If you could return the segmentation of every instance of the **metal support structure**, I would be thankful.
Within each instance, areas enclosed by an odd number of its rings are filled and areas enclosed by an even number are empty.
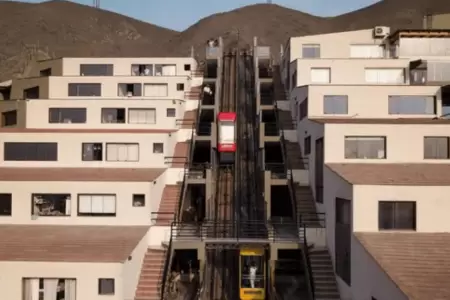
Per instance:
[[[100,8],[100,0],[93,0],[93,6],[96,8]]]

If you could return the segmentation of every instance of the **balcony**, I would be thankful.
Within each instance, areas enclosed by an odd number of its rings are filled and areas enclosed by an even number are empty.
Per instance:
[[[410,67],[409,65],[410,73],[409,77],[411,85],[425,85],[430,84],[437,85],[442,84],[442,85],[450,83],[450,62],[444,62],[421,60],[410,61]]]

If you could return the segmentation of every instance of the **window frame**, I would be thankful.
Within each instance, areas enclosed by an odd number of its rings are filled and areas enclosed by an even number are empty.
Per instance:
[[[344,198],[336,197],[334,203],[335,201],[335,239],[340,241],[340,243],[336,245],[335,249],[336,265],[336,275],[339,277],[350,286],[351,284],[351,247],[352,225],[352,201]]]
[[[4,156],[3,160],[6,161],[58,161],[58,142],[4,142]],[[9,150],[7,149],[9,145],[13,145],[17,146],[22,145],[28,145],[28,147],[35,147],[34,151],[30,152],[31,148],[27,149],[26,148],[18,150],[19,149],[13,150]],[[49,146],[54,146],[55,154],[54,158],[47,153],[53,154],[52,151],[47,151],[50,149],[40,149],[39,151],[39,146],[44,146],[42,145]],[[20,153],[21,154],[25,153],[26,156],[18,159],[17,157],[13,159],[7,157],[7,155],[12,153],[16,154]],[[36,157],[44,151],[47,155],[41,158]],[[34,155],[36,156],[31,159],[26,158]]]
[[[31,196],[31,216],[42,217],[70,217],[72,214],[72,197],[71,193],[32,193]],[[40,214],[38,213],[40,212],[35,210],[35,197],[40,196],[60,196],[65,197],[65,209],[64,214],[60,215],[44,214]],[[63,199],[58,199],[61,200]]]
[[[423,147],[424,153],[424,160],[433,160],[431,159],[439,160],[443,160],[450,159],[450,137],[446,136],[424,136],[423,141],[424,149]],[[428,139],[442,139],[440,138],[447,140],[445,141],[446,143],[447,148],[446,151],[446,157],[441,157],[443,158],[437,157],[427,157],[427,153],[426,148],[427,147],[426,142]]]
[[[115,217],[117,214],[117,194],[109,193],[97,193],[93,194],[85,193],[80,193],[78,194],[77,195],[77,216],[82,217]],[[82,196],[90,196],[91,198],[91,207],[92,205],[92,197],[97,196],[103,196],[101,197],[110,196],[114,196],[115,204],[115,206],[114,213],[93,213],[92,211],[88,213],[82,212],[80,212],[80,197],[84,197]]]
[[[102,107],[101,110],[101,123],[104,124],[126,124],[127,120],[127,113],[126,108],[118,107]],[[111,111],[115,110],[113,116],[115,116],[115,122],[107,122],[105,118],[105,117],[110,115],[105,113],[109,110],[111,110]],[[118,122],[119,118],[117,117],[121,114],[119,112],[123,113],[123,120],[120,120],[120,122]]]
[[[437,112],[437,100],[436,96],[430,95],[388,95],[388,114],[391,115],[435,115]],[[411,106],[409,102],[409,105],[401,102],[401,100],[408,102],[408,101],[412,102],[415,97],[414,101],[421,97],[425,98],[422,100],[431,100],[433,105],[432,111],[428,112],[414,113],[406,112],[402,112],[401,109],[405,107],[410,108]],[[398,103],[393,103],[394,99],[398,101]],[[427,108],[426,101],[425,103],[425,108]],[[412,98],[408,100],[407,97]]]
[[[164,143],[153,143],[152,146],[152,150],[154,154],[164,154]],[[155,150],[156,146],[160,146],[162,147],[162,151],[160,152],[155,152]]]
[[[184,71],[191,71],[191,64],[184,64]]]
[[[115,295],[115,279],[113,278],[99,278],[98,281],[98,295],[106,295],[110,296]],[[108,292],[103,291],[104,286],[103,285],[103,281],[112,282],[112,291]]]
[[[179,91],[185,91],[185,84],[183,83],[177,83],[176,86],[176,90]]]
[[[330,84],[331,82],[331,75],[332,77],[331,68],[329,67],[311,67],[310,70],[310,80],[311,84],[321,85],[322,84]],[[327,81],[314,81],[313,78],[313,71],[318,71],[320,70],[324,70],[328,71],[328,77]]]
[[[79,65],[79,76],[114,76],[114,64],[98,64],[94,63],[92,64],[88,63],[84,63]],[[83,72],[83,67],[87,67],[96,68],[101,67],[105,69],[100,71],[98,69],[94,72],[87,72]],[[100,72],[103,71],[105,72]]]
[[[132,206],[135,207],[145,207],[146,205],[146,195],[144,194],[133,194],[132,197]],[[134,204],[138,202],[142,200],[143,205],[136,205]]]
[[[51,124],[83,124],[87,123],[87,108],[77,107],[49,107],[48,110],[48,123]],[[83,121],[77,121],[73,122],[72,118],[70,122],[63,122],[64,118],[62,118],[62,114],[65,109],[67,114],[68,110],[78,110],[78,112],[80,112],[84,114],[83,119],[85,120]],[[56,112],[59,116],[58,121],[52,120],[52,114]]]
[[[320,59],[321,57],[321,44],[319,43],[305,43],[307,44],[302,44],[302,58],[305,59]],[[314,53],[314,55],[313,56],[305,55],[305,50],[313,51]]]
[[[166,117],[171,118],[176,117],[176,108],[166,108]],[[171,113],[168,112],[173,112],[173,114]]]
[[[7,214],[8,210],[8,203],[5,208],[0,209],[0,218],[3,217],[11,217],[12,215],[12,193],[0,193],[0,201],[2,204],[1,208],[2,206],[3,208],[3,203],[4,201],[8,201],[9,203],[9,214]],[[3,199],[3,197],[5,197],[8,199]],[[6,211],[6,215],[5,213]]]
[[[417,231],[417,205],[416,201],[399,201],[380,200],[378,203],[378,231]],[[411,210],[412,208],[413,219],[407,221],[412,224],[411,228],[398,228],[399,226],[397,223],[402,221],[396,220],[402,217],[399,216],[401,213],[397,211],[401,209],[397,206],[404,205],[408,205],[406,204],[412,205]],[[382,213],[383,210],[382,207],[383,204],[393,204],[392,213],[392,220],[389,220],[391,224],[389,228],[383,227],[383,223],[388,220],[383,220],[383,218],[387,218],[390,216],[383,216]]]
[[[375,160],[382,159],[387,159],[387,137],[385,136],[356,136],[350,135],[352,136],[345,136],[344,139],[344,158],[347,159],[363,160],[366,159],[377,159]],[[376,139],[378,138],[382,141],[383,141],[384,146],[383,147],[383,157],[360,157],[360,156],[357,149],[356,156],[357,157],[350,157],[348,154],[347,148],[348,148],[347,142],[351,139],[355,140],[360,139],[362,140],[367,139]]]
[[[134,97],[142,97],[143,88],[143,84],[141,83],[125,83],[121,82],[123,83],[117,83],[117,97],[125,97],[129,98]],[[130,95],[128,95],[128,86],[133,86],[133,93]],[[126,93],[125,91],[124,95],[121,95],[121,92],[123,92],[122,87],[125,86]]]
[[[138,143],[124,143],[112,142],[110,143],[105,143],[105,161],[108,162],[139,162],[140,160],[140,144]],[[127,147],[127,160],[112,160],[109,158],[108,157],[108,146],[113,146],[111,145],[126,146],[137,146],[137,156],[136,160],[129,160],[129,156],[128,153],[129,149]]]
[[[348,95],[324,95],[323,98],[323,114],[326,115],[348,115],[348,110],[349,106],[348,105]],[[344,101],[345,105],[345,112],[335,112],[337,111],[336,107],[337,100],[342,101],[340,100]],[[332,109],[332,112],[328,112],[328,108],[327,104],[331,105],[332,106],[331,111]]]
[[[311,152],[311,136],[309,135],[304,138],[304,155],[309,155]]]
[[[130,124],[140,124],[153,125],[157,124],[157,112],[156,108],[129,108],[127,114],[127,123]],[[142,112],[146,112],[146,113],[150,111],[151,112],[154,114],[154,118],[153,122],[146,122],[148,121],[143,122],[133,121],[135,120],[131,118],[130,115],[131,112],[140,112],[138,111]]]
[[[18,122],[18,113],[17,109],[15,110],[11,110],[2,112],[2,127],[5,127],[16,126]],[[10,120],[11,118],[12,120],[12,121]]]
[[[105,160],[104,159],[104,150],[103,143],[89,142],[83,142],[81,146],[82,148],[82,154],[81,152],[82,157],[82,161],[87,162],[92,161],[96,162]],[[86,154],[85,156],[86,149],[85,147],[89,145],[91,145],[93,148],[99,145],[100,145],[100,155],[101,159],[97,160],[93,159],[87,159]],[[93,157],[95,157],[95,153],[96,149],[93,149],[92,152]]]

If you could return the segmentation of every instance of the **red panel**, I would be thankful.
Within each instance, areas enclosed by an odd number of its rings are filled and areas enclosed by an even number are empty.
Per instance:
[[[236,121],[236,113],[234,112],[220,112],[217,117],[218,121]]]
[[[221,152],[236,152],[236,144],[218,144],[218,151]]]

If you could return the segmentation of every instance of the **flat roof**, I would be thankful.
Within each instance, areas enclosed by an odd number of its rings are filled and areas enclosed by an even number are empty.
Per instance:
[[[28,261],[51,262],[82,262],[105,263],[118,263],[125,262],[139,242],[146,234],[149,228],[144,226],[78,226],[56,225],[0,225],[0,261]]]
[[[392,185],[407,186],[411,185],[418,186],[446,186],[450,185],[450,164],[430,163],[416,163],[406,164],[384,163],[331,163],[326,165],[330,170],[351,184],[356,185]]]
[[[450,29],[400,29],[393,32],[395,33],[390,34],[389,38],[390,42],[398,40],[400,38],[408,37],[415,38],[413,37],[432,38],[439,37],[446,38],[450,37]]]
[[[450,299],[450,233],[424,233],[412,232],[408,233],[402,232],[387,232],[365,233],[354,233],[356,238],[404,294],[411,300],[435,300]]]
[[[158,178],[166,169],[162,168],[41,168],[19,167],[0,167],[0,181],[71,181],[78,182],[83,181],[106,182],[151,182]]]
[[[139,134],[147,134],[151,133],[160,134],[165,134],[177,132],[179,130],[159,129],[74,129],[66,128],[68,129],[62,128],[0,128],[0,133],[116,133]]]
[[[437,125],[444,124],[450,124],[450,119],[438,118],[391,118],[393,119],[385,118],[309,118],[309,120],[317,123],[326,124],[390,124],[409,125],[420,124]]]

